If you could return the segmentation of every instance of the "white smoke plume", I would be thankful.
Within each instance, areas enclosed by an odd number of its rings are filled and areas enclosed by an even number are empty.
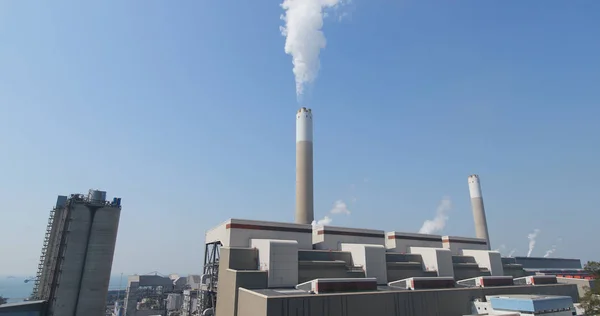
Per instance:
[[[314,223],[313,226],[316,225],[329,225],[332,221],[332,220],[329,216],[325,216],[324,218],[317,221],[315,222],[314,220],[313,223]]]
[[[534,231],[527,236],[529,240],[529,249],[527,255],[527,257],[530,257],[531,254],[534,249],[536,243],[536,239],[539,233],[540,233],[540,229],[534,229]]]
[[[546,252],[543,257],[546,258],[548,257],[556,251],[556,245],[552,245],[552,248],[546,251]]]
[[[500,247],[496,249],[493,251],[500,252],[504,252],[502,251],[506,250],[506,246],[503,244],[499,246]]]
[[[441,201],[438,207],[437,206],[436,214],[433,220],[426,220],[423,224],[418,233],[427,234],[432,234],[441,231],[445,226],[449,218],[447,214],[452,208],[452,203],[449,197],[444,197]]]
[[[334,203],[334,206],[330,211],[331,214],[344,214],[349,215],[350,213],[350,212],[347,207],[347,205],[341,200],[339,200]]]
[[[314,228],[314,226],[323,225],[330,225],[333,220],[333,218],[329,215],[339,215],[341,214],[346,215],[350,215],[351,213],[349,209],[347,207],[346,203],[341,200],[337,200],[334,204],[333,208],[331,209],[325,217],[319,220],[315,221],[311,223]]]
[[[319,55],[321,49],[325,48],[326,44],[326,39],[322,31],[323,24],[323,20],[326,15],[323,11],[328,8],[333,8],[343,4],[344,0],[284,0],[281,6],[285,11],[285,15],[281,15],[281,19],[285,21],[285,26],[280,27],[281,34],[286,37],[285,48],[286,54],[292,55],[293,65],[293,72],[295,76],[296,86],[296,92],[298,97],[303,94],[305,84],[313,82],[316,78],[320,67]]]
[[[513,249],[509,252],[508,257],[513,257],[513,256],[516,251],[516,249]]]
[[[546,251],[545,255],[542,257],[548,257],[555,252],[556,252],[557,248],[557,244],[561,243],[562,242],[562,238],[558,238],[557,241],[557,243],[552,245],[550,249]]]

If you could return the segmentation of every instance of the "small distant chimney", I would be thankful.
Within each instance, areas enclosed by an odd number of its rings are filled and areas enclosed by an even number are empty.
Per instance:
[[[476,236],[477,238],[486,239],[488,246],[488,250],[492,249],[491,248],[486,218],[479,177],[478,175],[474,174],[468,177],[468,181],[472,208],[475,226]]]

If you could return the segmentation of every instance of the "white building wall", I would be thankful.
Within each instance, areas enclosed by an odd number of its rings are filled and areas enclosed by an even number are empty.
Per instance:
[[[257,239],[251,239],[251,247],[258,249],[259,263],[259,270],[268,272],[268,287],[292,287],[298,284],[298,242],[294,240],[279,240]]]
[[[351,254],[354,265],[362,266],[365,272],[365,276],[369,278],[376,278],[378,284],[387,284],[387,272],[386,255],[385,257],[386,250],[384,246],[380,245],[356,244],[347,244],[345,243],[341,245],[341,250],[350,252]]]
[[[420,254],[422,258],[423,262],[423,266],[424,270],[429,271],[436,271],[438,276],[447,277],[454,277],[454,272],[451,252],[447,249],[436,248],[420,247],[410,247],[410,253],[415,254]]]
[[[343,243],[356,244],[371,244],[385,246],[385,233],[379,230],[359,229],[341,227],[323,226],[315,226],[313,229],[312,240],[315,249],[324,250],[341,250],[341,246]]]
[[[408,253],[410,247],[420,247],[443,248],[442,241],[442,236],[438,235],[418,234],[413,233],[393,232],[387,232],[386,235],[385,244],[387,249],[392,252]]]
[[[495,251],[463,249],[461,254],[465,256],[470,256],[474,258],[480,268],[487,268],[490,272],[492,276],[504,276],[503,266],[500,253]]]
[[[443,248],[449,249],[453,255],[461,255],[463,249],[472,250],[489,250],[486,239],[471,238],[459,237],[447,236],[443,236],[442,239],[443,244]]]
[[[220,241],[224,247],[250,247],[250,239],[297,240],[299,249],[312,249],[312,229],[311,225],[259,221],[231,219],[206,232],[206,243]]]

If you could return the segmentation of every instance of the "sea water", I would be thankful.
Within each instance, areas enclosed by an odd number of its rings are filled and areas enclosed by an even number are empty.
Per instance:
[[[31,277],[25,276],[0,276],[0,296],[8,299],[8,303],[19,302],[29,297],[32,292],[34,284],[34,281],[24,282]],[[115,276],[111,276],[109,288],[111,290],[125,289],[127,285],[127,276],[123,276],[122,282],[120,274]]]

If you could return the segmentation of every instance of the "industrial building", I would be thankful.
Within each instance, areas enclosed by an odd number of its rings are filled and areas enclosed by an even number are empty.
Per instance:
[[[560,279],[553,276],[539,276],[529,268],[535,262],[518,258],[501,258],[500,253],[491,250],[479,175],[468,176],[469,190],[477,238],[418,234],[412,233],[316,225],[314,221],[312,171],[313,112],[303,107],[296,114],[296,223],[285,223],[234,219],[230,219],[206,232],[204,272],[199,297],[201,315],[236,316],[314,316],[403,315],[426,316],[430,315],[461,316],[476,312],[475,303],[491,310],[511,305],[505,301],[518,300],[514,295],[539,295],[526,298],[536,307],[542,302],[555,302],[561,312],[575,313],[573,305],[579,298],[577,284],[559,284]],[[546,264],[555,268],[573,265],[573,260],[547,259],[534,264]]]
[[[184,315],[188,315],[197,310],[197,298],[201,280],[200,275],[191,275],[184,277],[174,274],[167,276],[163,276],[156,273],[152,275],[137,275],[129,276],[125,297],[124,308],[126,316],[135,316],[162,315],[171,311],[182,311]]]
[[[542,314],[546,316],[569,316],[576,315],[577,311],[570,296],[553,296],[531,295],[501,295],[499,296],[487,296],[485,302],[479,301],[474,302],[473,311],[478,315],[515,315],[532,316]]]
[[[115,198],[111,201],[106,201],[106,191],[90,190],[87,195],[79,194],[58,197],[55,207],[51,210],[45,235],[37,274],[31,300],[20,304],[18,308],[35,310],[34,315],[55,316],[85,315],[94,316],[104,316],[110,276],[121,211],[121,198]],[[12,306],[1,306],[0,314],[11,312]]]
[[[137,275],[129,277],[124,305],[125,316],[163,315],[173,310],[184,315],[223,316],[397,316],[530,315],[544,313],[557,316],[577,314],[574,305],[578,300],[583,285],[565,277],[568,273],[581,273],[581,261],[574,259],[539,258],[502,258],[499,252],[491,250],[479,175],[470,175],[468,180],[476,237],[449,236],[319,225],[314,222],[313,161],[313,112],[302,107],[296,114],[296,196],[295,223],[287,223],[237,219],[229,219],[206,232],[203,275],[181,278],[177,276]],[[66,276],[55,275],[61,265],[47,262],[48,254],[65,253],[59,246],[51,251],[44,250],[34,297],[40,299],[29,306],[15,306],[23,310],[35,306],[55,313],[50,315],[102,315],[91,310],[100,304],[98,297],[105,299],[110,268],[102,265],[101,274],[95,275],[96,289],[107,285],[95,300],[89,295],[92,284],[85,279],[87,266],[82,265],[79,279],[74,270],[65,270]],[[71,256],[79,255],[73,262],[88,262],[87,254],[90,242],[98,209],[120,208],[120,198],[93,208],[98,191],[91,191],[87,198],[76,196],[58,202],[55,210],[67,209],[84,217],[71,233],[87,237],[72,243],[79,252],[71,250]],[[64,235],[59,228],[55,233],[53,212],[50,219],[46,244],[54,244],[58,235]],[[81,204],[91,215],[84,216],[72,210]],[[67,285],[63,288],[56,286],[57,277]],[[107,224],[105,232],[112,231],[108,228],[116,227]],[[67,215],[55,211],[61,219]],[[96,254],[91,256],[97,261],[101,257]],[[108,232],[103,240],[108,244]]]
[[[528,294],[569,296],[576,303],[579,297],[577,285],[559,284],[557,278],[544,279],[542,275],[523,283],[522,278],[530,275],[521,265],[514,263],[504,264],[499,252],[487,250],[488,245],[484,239],[429,235],[326,226],[231,219],[206,232],[206,245],[217,245],[217,258],[206,264],[219,265],[217,274],[203,276],[203,290],[209,287],[216,293],[216,304],[203,306],[207,316],[214,312],[217,316],[270,315],[362,315],[369,312],[379,315],[466,315],[470,313],[474,297],[486,302],[485,297],[491,295]]]

